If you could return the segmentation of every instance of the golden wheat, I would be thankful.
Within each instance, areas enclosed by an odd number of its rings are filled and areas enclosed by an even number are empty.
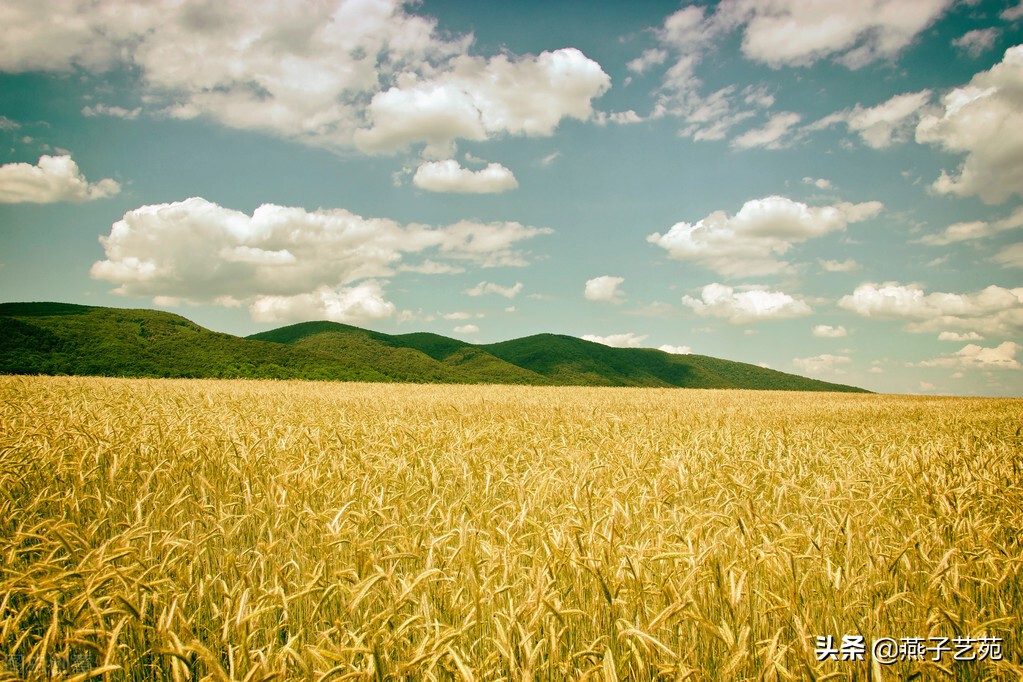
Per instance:
[[[885,679],[1020,679],[1023,623],[1022,401],[888,396],[634,389],[498,387],[0,377],[0,657],[0,676],[168,680],[385,680],[710,680]],[[1004,660],[903,662],[883,667],[864,661],[817,661],[815,638],[827,634],[876,637],[999,637]]]

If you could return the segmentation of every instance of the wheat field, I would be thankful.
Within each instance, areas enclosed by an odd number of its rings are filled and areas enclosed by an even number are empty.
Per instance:
[[[1023,679],[1023,401],[866,395],[639,389],[344,384],[258,381],[0,377],[0,675],[0,679],[219,680],[714,680]],[[884,666],[871,656],[871,642],[883,637],[997,639],[1001,655],[975,655],[976,660],[900,660]],[[868,652],[861,660],[821,659],[819,637],[862,636]]]

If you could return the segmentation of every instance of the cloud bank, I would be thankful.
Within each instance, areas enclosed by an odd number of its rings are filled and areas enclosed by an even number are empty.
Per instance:
[[[356,147],[369,152],[393,152],[422,142],[432,158],[448,158],[455,139],[479,140],[498,135],[550,135],[563,118],[589,119],[593,100],[610,87],[610,79],[597,64],[572,47],[531,55],[469,56],[472,36],[441,36],[434,19],[409,13],[401,0],[328,0],[299,6],[288,2],[254,3],[233,0],[205,3],[162,0],[127,5],[119,0],[66,0],[57,11],[48,3],[11,2],[0,4],[0,25],[9,27],[0,46],[0,71],[13,73],[43,71],[70,73],[77,69],[97,73],[124,67],[138,72],[142,86],[144,107],[148,112],[180,118],[208,117],[232,128],[263,131],[311,145],[335,149]],[[134,113],[97,102],[89,113]]]
[[[143,206],[125,214],[101,240],[107,258],[92,264],[92,277],[114,283],[118,294],[231,305],[250,304],[253,317],[260,320],[303,318],[313,314],[343,321],[387,317],[395,308],[384,300],[381,279],[392,275],[409,260],[428,254],[431,258],[483,267],[525,265],[525,254],[516,248],[520,242],[551,232],[546,228],[528,227],[515,222],[481,223],[466,221],[436,228],[418,224],[402,225],[392,220],[359,216],[343,209],[308,210],[264,203],[250,215],[216,205],[200,197],[174,203]],[[422,268],[423,273],[445,269]]]

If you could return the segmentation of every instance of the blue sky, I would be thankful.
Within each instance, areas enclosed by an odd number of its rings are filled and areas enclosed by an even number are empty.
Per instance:
[[[241,335],[309,319],[331,319],[391,333],[426,330],[481,343],[552,331],[609,343],[712,355],[886,392],[1023,395],[1023,4],[1013,1],[891,0],[725,0],[716,4],[323,0],[317,2],[7,1],[0,5],[0,298],[174,310],[212,329]]]

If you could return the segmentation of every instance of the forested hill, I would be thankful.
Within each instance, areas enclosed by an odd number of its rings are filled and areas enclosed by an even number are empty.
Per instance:
[[[427,332],[391,335],[333,322],[300,323],[243,338],[211,331],[177,315],[156,310],[107,308],[60,303],[0,303],[0,373],[162,377],[304,379],[354,381],[670,387],[866,392],[859,388],[820,381],[737,362],[697,355],[675,355],[652,349],[614,348],[568,336],[543,334],[492,344],[472,344]]]

